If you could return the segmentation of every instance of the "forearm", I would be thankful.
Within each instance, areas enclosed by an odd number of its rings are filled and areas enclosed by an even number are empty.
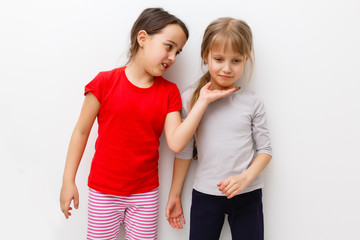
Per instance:
[[[169,194],[169,198],[180,198],[182,193],[182,191],[187,174],[191,163],[191,159],[183,159],[175,158],[174,161],[173,174],[171,188]]]
[[[271,155],[265,153],[261,153],[256,156],[251,165],[242,175],[246,179],[247,185],[251,183],[255,178],[261,174],[266,167],[270,161],[272,157]]]
[[[198,99],[189,113],[185,119],[182,123],[180,122],[179,124],[174,130],[167,138],[168,144],[170,148],[173,152],[177,153],[183,150],[186,145],[193,136],[209,103],[206,100]]]
[[[68,150],[65,166],[63,177],[63,182],[75,182],[75,179],[76,175],[82,156],[85,149],[89,134],[90,133],[83,133],[79,131],[75,128],[71,138]]]

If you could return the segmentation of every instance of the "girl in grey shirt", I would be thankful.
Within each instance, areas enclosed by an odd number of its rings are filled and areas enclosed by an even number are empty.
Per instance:
[[[198,84],[186,90],[182,95],[183,108],[182,113],[183,120],[191,108],[199,97],[201,89],[204,85],[209,84],[211,89],[230,89],[235,87],[236,91],[230,95],[208,105],[194,138],[181,153],[175,155],[173,179],[166,211],[167,218],[171,226],[175,228],[182,228],[182,224],[185,223],[181,203],[181,194],[184,181],[193,155],[194,141],[196,142],[198,163],[195,176],[190,219],[190,239],[219,239],[225,216],[227,214],[233,239],[263,239],[263,224],[262,193],[263,181],[261,177],[261,173],[270,161],[272,154],[269,133],[266,122],[266,115],[263,102],[256,94],[236,85],[244,86],[245,70],[246,65],[250,65],[249,69],[252,70],[252,58],[253,52],[251,31],[248,25],[243,21],[231,18],[220,18],[209,25],[205,32],[201,48],[201,54],[204,64],[208,64],[208,72],[200,79]]]

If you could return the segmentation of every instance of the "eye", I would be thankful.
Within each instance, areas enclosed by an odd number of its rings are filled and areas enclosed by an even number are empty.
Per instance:
[[[174,47],[170,44],[166,44],[166,48],[169,50],[170,50]]]
[[[214,59],[216,60],[214,61],[221,62],[223,61],[223,59],[219,57],[215,57]]]

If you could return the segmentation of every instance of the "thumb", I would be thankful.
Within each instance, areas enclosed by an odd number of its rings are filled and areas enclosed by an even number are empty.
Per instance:
[[[205,88],[208,89],[210,88],[212,84],[210,80],[206,85],[205,83]]]
[[[165,215],[167,220],[169,220],[169,216],[170,212],[169,214],[169,209],[170,208],[166,207],[166,211]]]
[[[165,215],[167,220],[169,220],[170,212],[170,207],[171,209],[170,202],[168,202],[167,206],[166,204]]]
[[[75,209],[78,209],[79,207],[79,194],[78,193],[74,195],[74,205]]]

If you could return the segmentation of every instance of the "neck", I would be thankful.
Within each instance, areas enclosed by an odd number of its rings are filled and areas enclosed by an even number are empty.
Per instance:
[[[125,72],[128,79],[131,83],[138,87],[142,88],[146,88],[150,87],[153,83],[155,78],[151,75],[145,71],[146,70],[134,61],[136,60],[134,60],[129,63],[129,65],[125,68]]]

